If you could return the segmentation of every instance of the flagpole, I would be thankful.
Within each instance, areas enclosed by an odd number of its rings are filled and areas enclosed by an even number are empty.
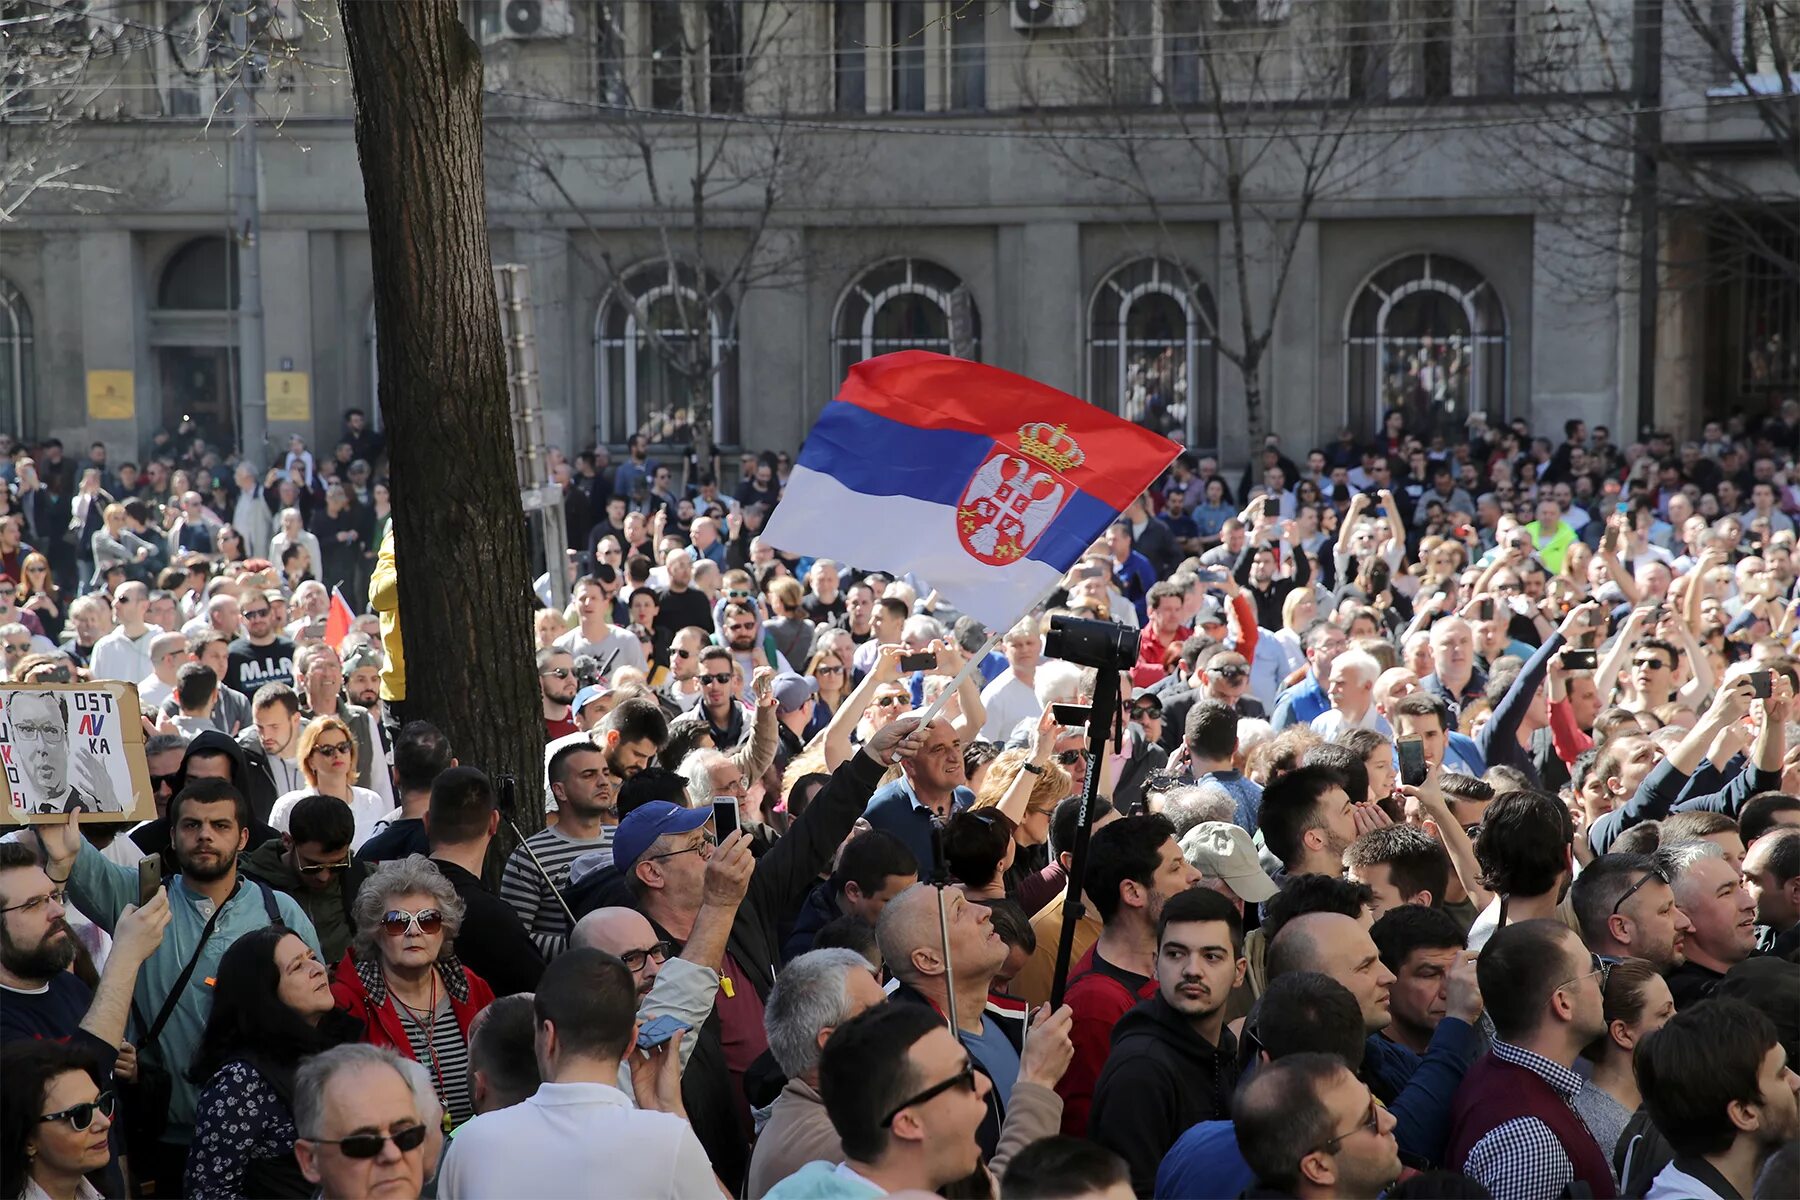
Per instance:
[[[1063,586],[1065,571],[1057,576],[1056,580],[1034,599],[1023,612],[1004,628],[992,631],[979,649],[971,654],[946,688],[923,712],[920,719],[921,725],[928,727],[938,716],[963,683],[978,669],[980,664],[1013,626],[1033,613]]]

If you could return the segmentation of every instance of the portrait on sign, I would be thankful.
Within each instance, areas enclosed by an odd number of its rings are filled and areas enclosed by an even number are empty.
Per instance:
[[[15,822],[60,820],[73,810],[87,819],[117,821],[138,815],[141,800],[151,794],[143,750],[143,733],[135,690],[128,683],[0,685],[0,761],[5,767],[10,815]]]

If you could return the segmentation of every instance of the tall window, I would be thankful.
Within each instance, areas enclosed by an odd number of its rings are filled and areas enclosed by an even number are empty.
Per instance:
[[[4,277],[0,277],[0,421],[6,421],[6,427],[16,433],[24,433],[31,402],[33,326],[30,311],[21,292]]]
[[[1343,10],[1346,17],[1345,39],[1348,55],[1348,82],[1351,99],[1382,100],[1389,97],[1391,78],[1390,40],[1392,35],[1388,0],[1348,0]]]
[[[711,112],[742,112],[744,107],[745,94],[744,30],[742,0],[710,0],[706,9],[707,28],[708,100]]]
[[[947,12],[950,28],[950,108],[954,110],[978,110],[986,108],[986,81],[985,24],[987,17],[987,6],[979,4],[959,7],[953,5]]]
[[[927,21],[925,0],[890,0],[891,79],[890,92],[893,111],[922,112],[926,110]]]
[[[674,3],[649,4],[651,56],[650,69],[651,106],[660,109],[681,109],[687,96],[684,81],[686,39],[683,23],[683,5]]]
[[[838,112],[861,113],[867,109],[867,81],[866,76],[868,52],[864,0],[834,0],[833,13],[835,108]]]
[[[1347,422],[1366,435],[1377,431],[1386,412],[1396,408],[1406,413],[1408,429],[1460,434],[1471,411],[1484,411],[1492,420],[1504,420],[1508,409],[1508,326],[1503,304],[1491,285],[1466,262],[1434,254],[1418,254],[1395,260],[1375,273],[1352,304],[1346,330]]]
[[[972,359],[979,358],[980,317],[966,286],[956,275],[933,263],[917,259],[897,259],[874,265],[852,284],[840,300],[834,325],[838,375],[841,379],[853,364],[873,356],[905,349],[920,349]]]
[[[1095,293],[1090,308],[1088,398],[1092,403],[1195,449],[1215,449],[1218,441],[1216,394],[1217,358],[1214,337],[1215,307],[1209,288],[1177,267],[1160,259],[1140,259],[1114,270]]]
[[[660,261],[629,271],[618,286],[623,295],[611,294],[598,309],[595,326],[597,370],[597,435],[604,442],[620,446],[634,433],[645,433],[653,444],[684,444],[693,438],[694,415],[698,404],[710,404],[713,441],[729,445],[737,441],[737,362],[735,328],[730,312],[708,306],[694,271],[684,266],[672,271]]]
[[[1420,70],[1418,94],[1424,98],[1439,99],[1451,97],[1454,84],[1452,46],[1454,15],[1450,0],[1426,0],[1418,9]]]

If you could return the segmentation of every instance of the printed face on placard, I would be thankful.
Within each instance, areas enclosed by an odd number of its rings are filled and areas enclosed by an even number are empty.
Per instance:
[[[142,739],[133,702],[128,714],[111,688],[23,688],[0,691],[0,763],[5,767],[10,814],[15,820],[62,815],[68,812],[121,815],[134,811],[137,792],[147,790],[147,768],[140,767],[145,787],[134,787],[133,759],[142,760]]]

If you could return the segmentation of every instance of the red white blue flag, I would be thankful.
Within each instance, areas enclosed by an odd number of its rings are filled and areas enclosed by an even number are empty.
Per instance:
[[[1155,480],[1181,450],[1177,444],[1062,392],[999,368],[924,351],[903,351],[866,360],[853,366],[836,400],[826,406],[805,442],[781,501],[762,536],[771,545],[789,553],[833,559],[866,569],[915,573],[961,611],[998,630],[1017,620],[1062,576],[1126,506]]]

